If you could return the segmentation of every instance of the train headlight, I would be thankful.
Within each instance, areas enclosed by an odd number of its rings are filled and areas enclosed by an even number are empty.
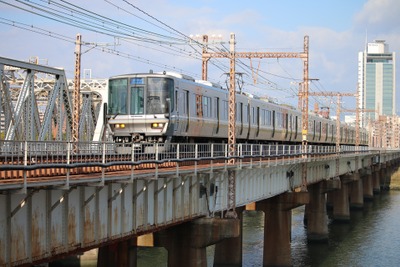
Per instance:
[[[164,123],[152,123],[151,126],[152,129],[162,129],[164,127]]]
[[[125,128],[125,124],[115,124],[115,128],[118,129],[124,129]]]

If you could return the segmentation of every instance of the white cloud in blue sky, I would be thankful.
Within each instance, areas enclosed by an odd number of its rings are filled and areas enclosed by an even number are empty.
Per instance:
[[[389,45],[389,49],[396,52],[400,51],[400,15],[400,0],[329,0],[325,1],[305,0],[287,0],[283,1],[267,0],[241,1],[219,0],[200,0],[194,1],[172,0],[141,0],[128,2],[142,9],[157,19],[187,35],[194,34],[223,35],[223,41],[228,42],[230,33],[235,32],[237,42],[236,47],[238,51],[302,51],[304,34],[310,36],[310,77],[321,79],[316,86],[320,89],[330,91],[355,91],[357,79],[357,60],[358,52],[364,50],[365,40],[384,39]],[[0,56],[22,60],[26,60],[31,56],[47,59],[50,66],[65,67],[69,76],[73,78],[74,62],[74,45],[46,36],[36,34],[0,23],[2,38],[0,45]],[[276,85],[258,84],[258,89],[251,84],[251,77],[246,78],[249,90],[260,95],[266,94],[293,103],[296,87],[290,81],[302,78],[302,61],[294,59],[264,59],[260,61],[255,59],[252,63],[256,68],[260,62],[260,70],[266,78]],[[93,76],[105,78],[117,74],[132,72],[147,72],[150,68],[160,72],[162,68],[91,50],[83,55],[83,68],[92,69]],[[113,43],[113,38],[64,25],[11,7],[0,2],[0,17],[36,26],[74,38],[76,33],[81,32],[84,41],[90,42]],[[109,1],[124,9],[118,9],[106,1],[96,0],[88,0],[84,1],[70,0],[70,2],[97,13],[137,27],[157,31],[156,27],[132,15],[135,14],[153,23],[157,23],[122,1]],[[121,42],[117,49],[124,49],[132,54],[189,72],[201,75],[201,61],[168,55],[153,49],[149,49],[147,45],[134,45]],[[222,71],[210,66],[210,79],[223,81]],[[354,105],[354,100],[344,100],[350,105]],[[48,1],[34,0],[45,5]],[[250,61],[243,59],[244,64],[250,65]],[[16,2],[8,0],[8,4]]]

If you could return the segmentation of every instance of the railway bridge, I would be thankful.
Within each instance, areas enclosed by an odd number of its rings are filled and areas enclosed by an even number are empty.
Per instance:
[[[69,255],[74,255],[99,247],[99,266],[136,266],[135,249],[141,236],[152,233],[155,245],[167,248],[169,266],[206,266],[205,247],[216,243],[214,266],[242,266],[241,216],[245,206],[255,202],[255,209],[265,211],[264,265],[291,266],[290,247],[291,209],[305,204],[308,239],[319,241],[328,239],[326,205],[332,205],[334,220],[350,220],[350,207],[362,207],[364,199],[370,198],[388,185],[391,173],[398,167],[399,150],[353,146],[308,146],[306,151],[298,145],[252,144],[236,144],[233,151],[225,144],[143,144],[131,147],[109,142],[106,126],[103,122],[103,104],[107,102],[107,80],[83,79],[78,87],[66,77],[64,70],[0,57],[0,266],[26,266],[43,263]],[[77,123],[71,96],[74,88],[80,88],[80,110]],[[230,215],[233,198],[236,216],[226,216],[228,209]],[[78,141],[71,143],[73,127]],[[234,184],[229,178],[233,171],[235,179]]]
[[[290,247],[291,209],[306,204],[307,237],[311,241],[327,240],[328,235],[326,204],[332,205],[334,220],[350,220],[350,207],[362,207],[365,199],[371,198],[390,183],[390,175],[398,167],[399,151],[343,146],[336,152],[336,147],[310,146],[305,154],[299,145],[270,145],[236,144],[235,155],[229,155],[227,144],[172,144],[166,145],[148,144],[155,153],[146,153],[143,147],[131,147],[130,153],[122,154],[115,143],[101,142],[76,143],[51,141],[34,142],[0,141],[0,148],[0,266],[13,266],[37,264],[65,256],[77,254],[95,248],[99,248],[99,266],[136,266],[135,250],[138,238],[144,234],[153,233],[155,246],[162,246],[167,249],[169,266],[207,266],[205,248],[216,243],[214,266],[241,266],[241,213],[247,204],[255,203],[255,209],[265,211],[264,265],[291,266]],[[235,192],[236,218],[224,218],[228,207],[228,173],[231,169],[236,173]],[[302,168],[307,168],[307,190],[302,190]],[[236,164],[229,163],[233,156]]]

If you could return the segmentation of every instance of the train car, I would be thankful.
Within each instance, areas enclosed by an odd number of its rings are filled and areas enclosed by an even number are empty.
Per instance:
[[[113,134],[113,138],[116,143],[138,144],[142,143],[203,142],[226,142],[228,135],[229,108],[228,103],[229,92],[220,86],[207,81],[197,81],[190,77],[181,74],[165,72],[161,73],[154,73],[150,72],[117,76],[109,78],[109,97],[107,115],[109,124]],[[272,143],[300,143],[302,139],[302,133],[301,112],[289,106],[272,103],[246,93],[236,92],[236,142]],[[308,142],[318,144],[335,144],[337,136],[342,144],[355,144],[355,129],[345,124],[341,124],[340,134],[336,134],[336,121],[309,114]],[[366,144],[368,137],[364,129],[361,134],[362,144]]]

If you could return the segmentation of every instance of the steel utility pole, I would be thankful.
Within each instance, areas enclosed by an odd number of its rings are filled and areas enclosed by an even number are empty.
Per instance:
[[[230,52],[208,52],[207,47],[208,38],[206,34],[203,37],[203,42],[202,65],[202,80],[208,80],[208,61],[212,58],[230,58],[230,77],[229,100],[229,130],[228,137],[229,155],[235,155],[235,74],[235,58],[261,58],[298,58],[302,59],[304,64],[303,71],[303,77],[304,87],[303,92],[305,101],[302,109],[303,113],[303,134],[308,132],[308,71],[309,49],[309,36],[304,37],[304,52],[235,52],[235,35],[231,33],[230,44]],[[233,170],[228,173],[229,179],[228,206],[228,210],[227,215],[231,216],[231,214],[236,217],[235,206],[235,173]],[[304,191],[306,187],[307,168],[303,165],[302,191]],[[305,139],[303,137],[303,151],[307,151],[307,133]],[[234,159],[230,159],[229,163],[234,165]]]
[[[81,62],[81,52],[82,38],[80,34],[77,34],[76,38],[75,57],[75,73],[74,80],[73,103],[73,114],[72,141],[74,142],[78,142],[79,140],[79,132],[80,110],[80,84]]]
[[[233,165],[235,164],[235,157],[234,159],[236,149],[235,148],[236,139],[235,130],[235,107],[236,101],[235,78],[235,34],[231,32],[230,39],[230,55],[229,90],[229,107],[228,142],[229,156],[230,157],[228,164]],[[228,210],[226,214],[226,218],[237,218],[236,210],[236,173],[234,169],[229,169],[228,174]]]
[[[337,106],[336,117],[337,115],[336,122],[336,176],[339,176],[339,166],[340,146],[340,118],[341,110],[340,105],[342,96],[356,96],[358,95],[354,93],[350,93],[330,92],[310,92],[309,95],[312,96],[336,96],[337,98]],[[357,137],[357,132],[359,129],[357,130],[358,126],[356,128],[356,139]]]

